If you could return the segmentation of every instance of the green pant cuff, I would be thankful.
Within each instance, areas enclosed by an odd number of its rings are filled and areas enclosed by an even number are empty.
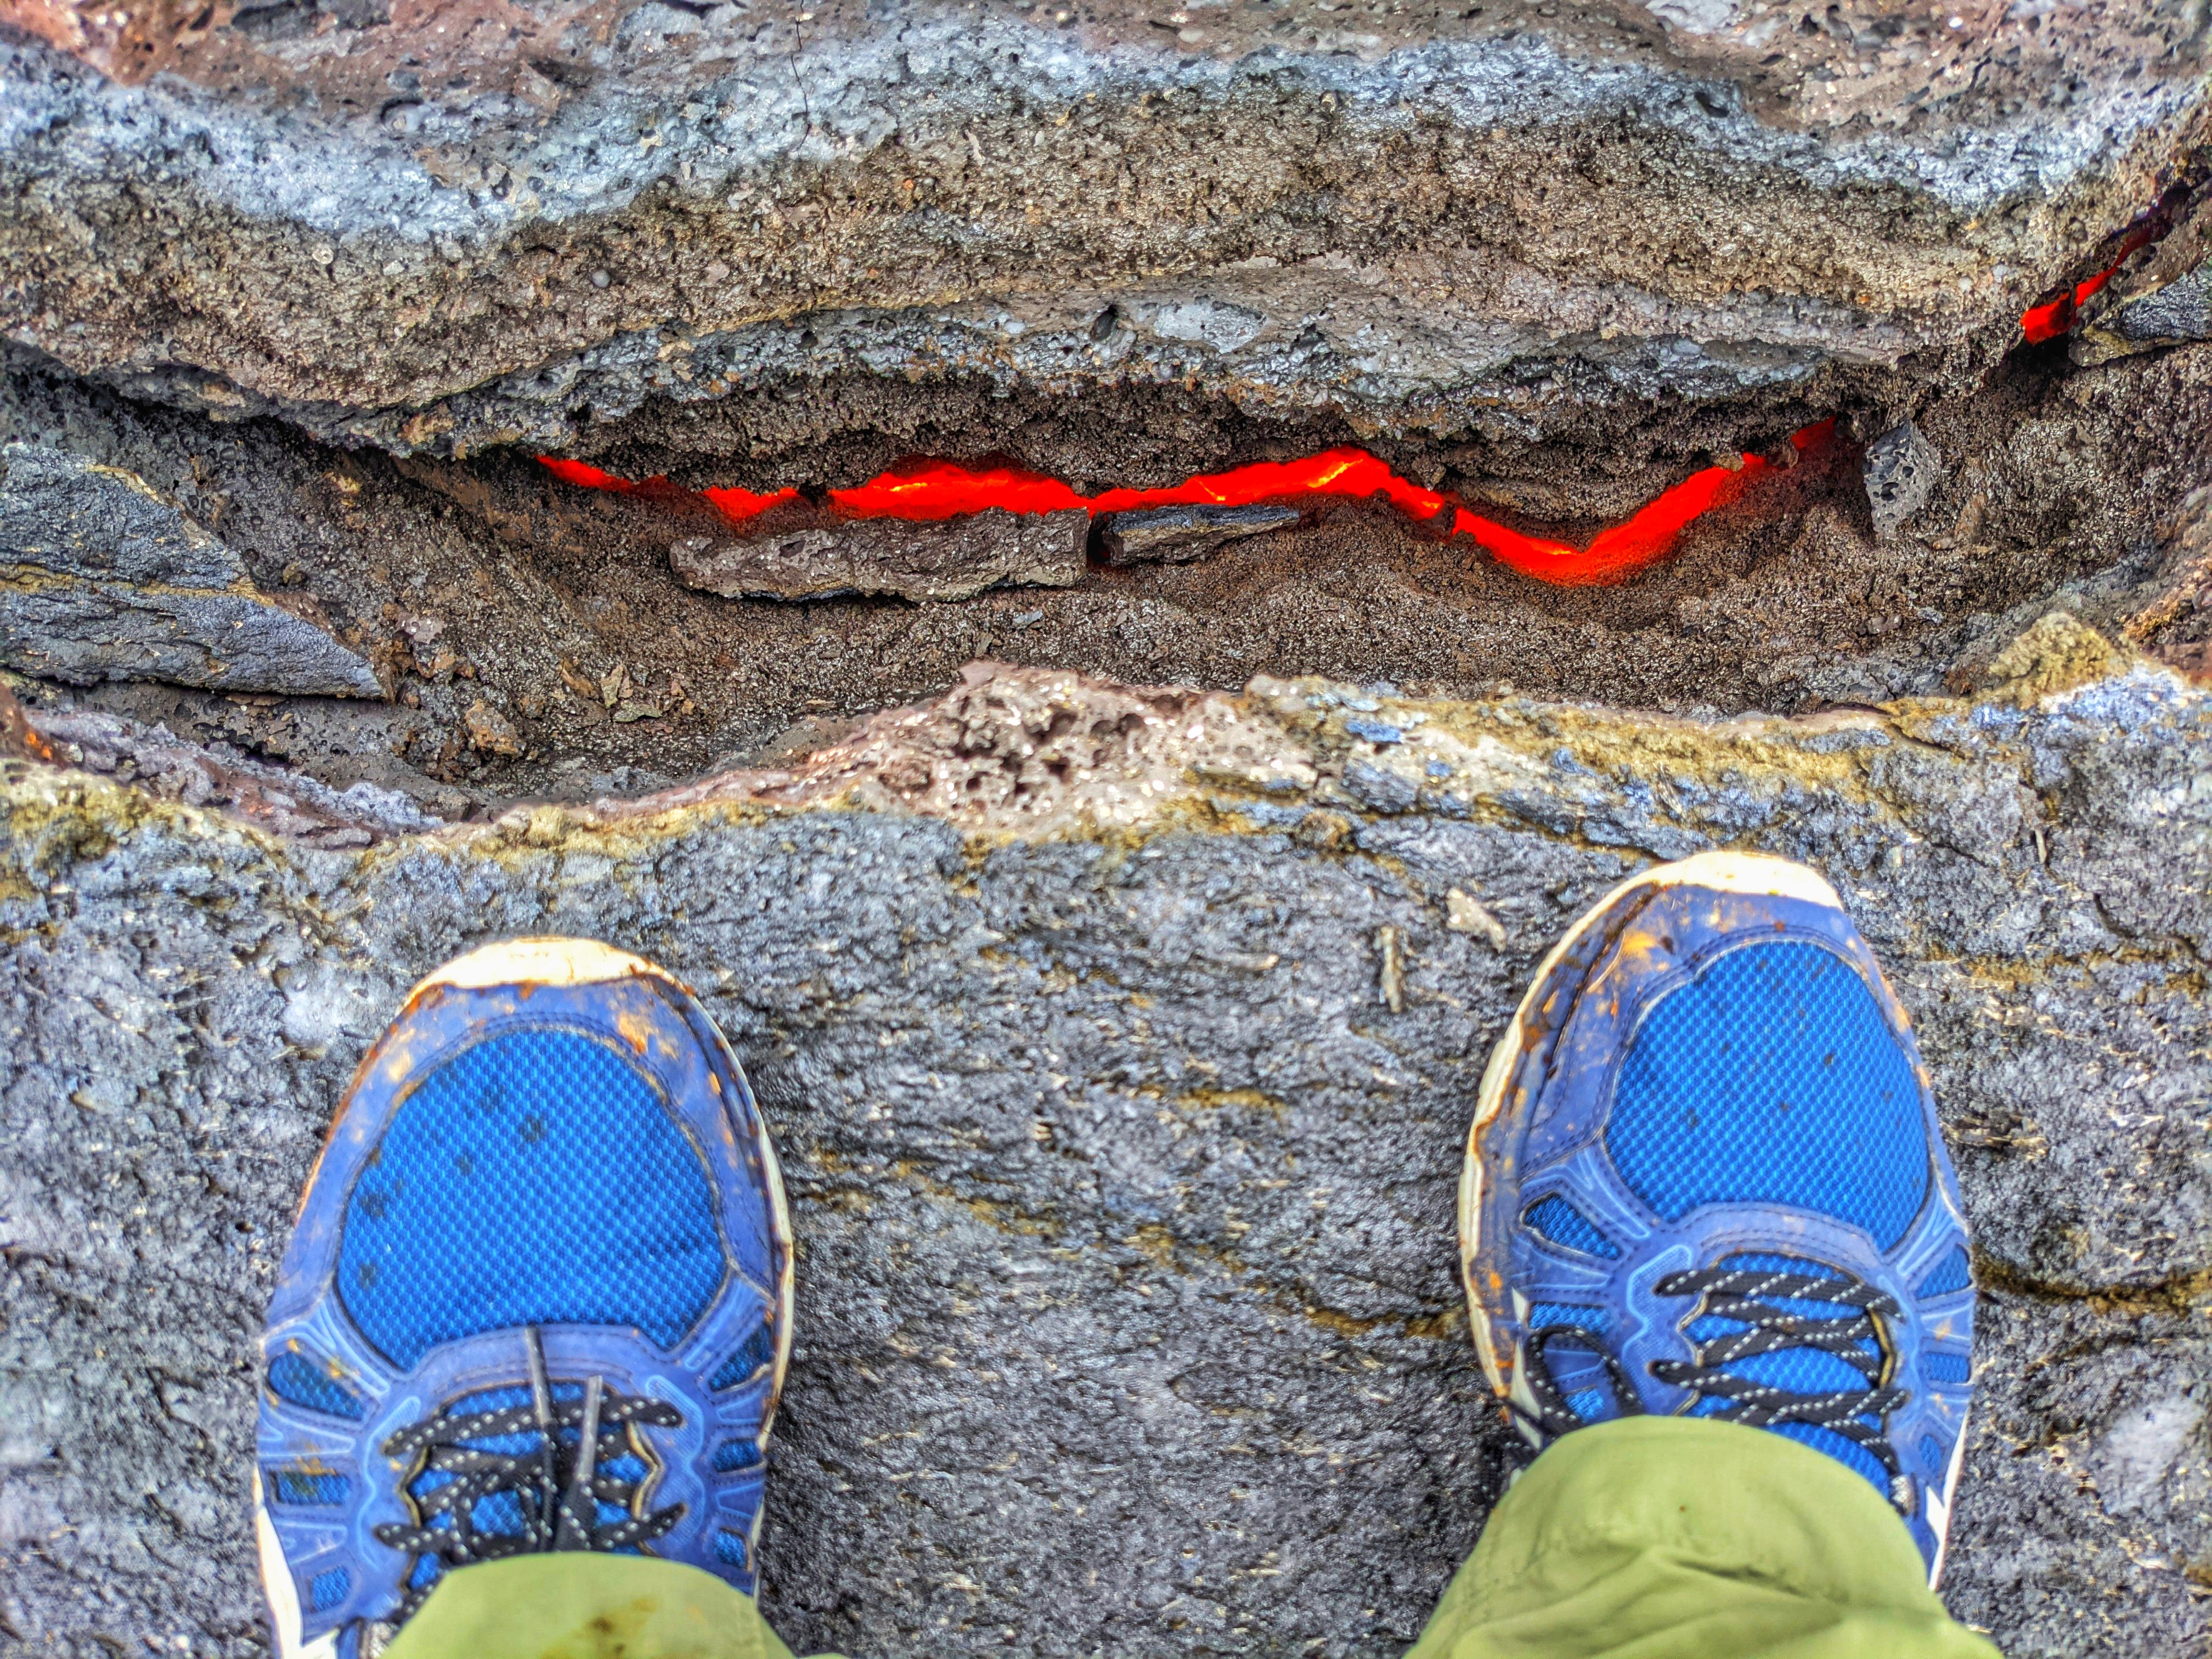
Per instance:
[[[1498,1504],[1474,1553],[1454,1581],[1413,1659],[1996,1659],[1990,1644],[1952,1621],[1927,1583],[1925,1563],[1900,1517],[1870,1482],[1833,1459],[1774,1432],[1695,1419],[1636,1417],[1574,1431],[1547,1449]]]
[[[386,1659],[792,1659],[788,1650],[762,1619],[755,1601],[708,1572],[687,1565],[638,1556],[561,1553],[517,1556],[451,1571],[386,1651]]]

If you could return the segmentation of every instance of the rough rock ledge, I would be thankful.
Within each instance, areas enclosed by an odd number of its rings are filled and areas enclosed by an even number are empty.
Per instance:
[[[333,848],[27,759],[0,763],[0,1650],[42,1655],[260,1650],[246,1498],[256,1332],[295,1193],[352,1066],[411,979],[476,940],[532,929],[596,933],[669,962],[701,989],[740,1049],[784,1149],[799,1231],[799,1337],[770,1492],[765,1601],[799,1651],[1395,1655],[1412,1638],[1498,1490],[1510,1454],[1468,1346],[1452,1269],[1452,1186],[1480,1060],[1544,945],[1577,907],[1639,863],[1723,842],[1808,858],[1838,882],[1918,1019],[1978,1233],[1983,1377],[1948,1596],[2013,1656],[2202,1654],[2212,1578],[2205,1419],[2212,1398],[2212,698],[2056,617],[1996,660],[1978,694],[1806,719],[1696,722],[1529,702],[1426,702],[1322,681],[1257,681],[1241,696],[1122,688],[1052,672],[979,668],[939,702],[882,716],[789,771],[727,774],[677,793]]]

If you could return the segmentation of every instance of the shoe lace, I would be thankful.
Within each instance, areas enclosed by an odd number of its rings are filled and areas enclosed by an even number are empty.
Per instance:
[[[637,1449],[632,1427],[677,1428],[683,1415],[669,1402],[624,1395],[594,1374],[585,1380],[580,1395],[556,1399],[547,1381],[537,1332],[525,1332],[531,1398],[527,1403],[490,1410],[443,1409],[390,1436],[383,1452],[412,1471],[403,1485],[415,1519],[374,1528],[377,1540],[410,1557],[402,1603],[389,1622],[395,1626],[413,1617],[443,1574],[417,1583],[426,1557],[447,1570],[528,1552],[627,1550],[666,1534],[685,1513],[682,1504],[638,1514],[637,1497],[651,1476],[629,1480],[606,1474],[602,1466]],[[477,1524],[477,1505],[499,1494],[510,1495],[520,1516],[520,1528],[485,1529]],[[599,1505],[617,1505],[626,1512],[620,1521],[601,1523]],[[501,1442],[530,1441],[524,1449],[493,1449]],[[426,1474],[444,1477],[425,1486]]]
[[[1902,1467],[1881,1426],[1883,1418],[1909,1400],[1910,1391],[1888,1381],[1893,1351],[1880,1321],[1903,1316],[1896,1299],[1845,1271],[1820,1275],[1723,1266],[1671,1275],[1654,1286],[1659,1295],[1699,1297],[1698,1311],[1744,1327],[1694,1345],[1692,1361],[1654,1361],[1650,1370],[1659,1381],[1727,1404],[1705,1416],[1766,1429],[1795,1424],[1828,1431],[1866,1451],[1883,1468],[1894,1493],[1904,1482]],[[1866,1387],[1808,1394],[1751,1380],[1729,1369],[1756,1356],[1795,1348],[1815,1349],[1844,1362],[1864,1377]],[[1838,1307],[1833,1316],[1810,1316],[1776,1305],[1777,1302],[1814,1302]]]
[[[1571,1323],[1554,1322],[1530,1331],[1524,1346],[1525,1374],[1537,1408],[1533,1413],[1509,1397],[1508,1409],[1535,1427],[1547,1441],[1589,1424],[1556,1382],[1548,1351],[1553,1342],[1565,1339],[1601,1360],[1607,1385],[1616,1398],[1622,1415],[1642,1415],[1644,1410],[1627,1373],[1596,1330]]]
[[[1828,1431],[1867,1451],[1884,1468],[1893,1495],[1905,1486],[1901,1465],[1880,1423],[1910,1397],[1908,1390],[1887,1381],[1892,1348],[1879,1321],[1903,1316],[1897,1300],[1845,1271],[1820,1275],[1723,1266],[1669,1275],[1653,1286],[1657,1295],[1698,1297],[1697,1312],[1743,1327],[1693,1346],[1692,1361],[1658,1360],[1648,1368],[1659,1382],[1692,1392],[1692,1406],[1705,1399],[1726,1402],[1703,1416],[1771,1430],[1791,1423]],[[1525,1373],[1535,1410],[1509,1400],[1509,1409],[1549,1439],[1589,1424],[1555,1381],[1549,1349],[1560,1342],[1597,1358],[1622,1415],[1644,1415],[1644,1407],[1625,1369],[1597,1329],[1557,1322],[1530,1331],[1524,1343]],[[1735,1374],[1729,1369],[1756,1356],[1794,1348],[1814,1348],[1844,1362],[1865,1378],[1866,1387],[1812,1394],[1796,1392]],[[1813,1316],[1774,1304],[1778,1302],[1826,1303],[1840,1310],[1833,1316]]]

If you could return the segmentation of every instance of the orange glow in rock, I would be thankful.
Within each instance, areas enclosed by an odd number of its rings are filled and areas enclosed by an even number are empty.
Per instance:
[[[1412,520],[1434,525],[1449,513],[1450,534],[1468,538],[1516,571],[1555,585],[1582,586],[1616,582],[1668,556],[1683,529],[1702,514],[1735,498],[1770,463],[1747,454],[1739,467],[1708,466],[1660,495],[1626,521],[1602,530],[1585,546],[1530,536],[1468,510],[1448,495],[1407,482],[1365,450],[1343,446],[1298,461],[1259,463],[1158,489],[1115,489],[1087,496],[1049,476],[1004,466],[975,471],[948,461],[921,463],[883,474],[855,488],[828,491],[830,510],[839,518],[936,521],[993,508],[1033,514],[1080,507],[1094,515],[1178,505],[1239,506],[1316,496],[1366,499],[1380,496]],[[763,495],[736,488],[701,491],[734,526],[799,496],[790,489]],[[666,482],[628,483],[575,461],[540,457],[558,477],[581,486],[634,493]],[[1833,428],[1831,419],[1804,428],[1792,438],[1801,453],[1825,439]]]
[[[936,521],[995,507],[1020,514],[1041,514],[1091,505],[1066,483],[1046,476],[1004,466],[975,471],[951,463],[932,462],[884,473],[855,488],[828,491],[829,502],[837,516],[853,519],[896,518],[913,521]]]
[[[793,488],[763,495],[734,487],[707,489],[700,493],[733,523],[741,523],[770,507],[794,501],[799,498],[799,492]]]
[[[2113,260],[2106,267],[2045,304],[2031,308],[2021,316],[2021,327],[2027,341],[2039,344],[2069,333],[2080,307],[2107,284],[2127,258],[2154,239],[2159,228],[2155,220],[2138,225],[2122,243]]]
[[[581,487],[626,494],[634,492],[640,486],[577,460],[542,455],[537,459],[562,481]]]

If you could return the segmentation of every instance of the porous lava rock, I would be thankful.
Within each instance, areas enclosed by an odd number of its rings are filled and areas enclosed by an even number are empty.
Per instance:
[[[462,0],[416,22],[369,0],[114,12],[68,0],[7,0],[0,79],[0,333],[86,377],[225,418],[271,411],[333,440],[453,455],[496,446],[681,456],[726,483],[852,483],[902,452],[1018,450],[1061,474],[1161,483],[1261,440],[1583,445],[1623,469],[1765,443],[1850,400],[1892,411],[1985,362],[2028,306],[2198,164],[2206,121],[2201,14],[2154,0],[2081,9],[1700,0],[1598,3],[1192,5],[1166,19],[1127,0],[1080,0],[1054,13],[984,0],[785,9],[609,0],[544,13]]]
[[[1912,422],[1905,421],[1869,444],[1863,468],[1873,529],[1880,540],[1889,541],[1931,500],[1945,471],[1942,455]]]
[[[484,939],[549,930],[599,937],[664,961],[696,986],[738,1048],[783,1152],[798,1236],[798,1343],[771,1462],[763,1606],[795,1650],[1396,1656],[1412,1641],[1502,1486],[1514,1441],[1478,1370],[1455,1282],[1454,1185],[1483,1059],[1547,944],[1597,894],[1647,861],[1726,844],[1808,859],[1834,880],[1915,1018],[1976,1233],[1978,1396],[1947,1595],[2014,1659],[2194,1659],[2207,1640],[2205,1378],[2212,1366],[2212,1180],[2202,1115],[2212,1078],[2212,696],[2056,622],[1990,665],[1978,692],[1786,720],[1646,717],[1508,696],[1456,703],[1319,681],[1259,681],[1241,695],[1121,686],[1045,671],[977,668],[938,702],[879,716],[814,757],[635,802],[518,809],[495,823],[324,848],[82,772],[0,760],[0,1620],[24,1651],[85,1656],[151,1648],[225,1659],[260,1650],[247,1498],[258,1328],[297,1194],[352,1067],[417,975]]]

